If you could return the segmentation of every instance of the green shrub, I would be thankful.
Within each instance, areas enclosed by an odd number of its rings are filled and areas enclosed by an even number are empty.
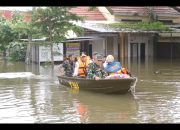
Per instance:
[[[26,44],[14,42],[15,43],[11,43],[9,47],[9,54],[8,57],[9,55],[9,60],[16,61],[25,61],[26,53],[27,45]]]
[[[170,28],[165,25],[161,22],[157,21],[159,22],[154,22],[150,23],[146,22],[130,23],[121,22],[117,23],[107,24],[103,24],[104,27],[108,28],[112,28],[117,30],[124,29],[136,30],[147,31],[170,31]]]

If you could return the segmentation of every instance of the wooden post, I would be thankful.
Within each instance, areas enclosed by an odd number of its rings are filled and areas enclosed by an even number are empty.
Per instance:
[[[125,33],[121,32],[120,34],[119,32],[119,39],[120,37],[119,42],[119,52],[120,50],[119,57],[121,59],[119,59],[123,68],[125,65]]]

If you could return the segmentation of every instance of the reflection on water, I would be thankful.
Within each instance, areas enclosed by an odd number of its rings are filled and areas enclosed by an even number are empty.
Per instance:
[[[172,63],[172,60],[149,60],[148,63],[142,63],[136,64],[138,63],[131,64],[131,70],[135,72],[134,73],[138,75],[139,81],[136,87],[136,91],[135,98],[138,105],[138,109],[137,113],[134,117],[134,119],[138,120],[138,122],[143,123],[179,123],[180,121],[180,103],[179,99],[180,97],[179,93],[180,89],[180,69],[179,64],[180,66],[180,61],[175,59]],[[147,67],[148,65],[148,69],[144,69],[146,65]],[[140,69],[135,68],[138,66]]]
[[[180,121],[180,66],[179,68],[180,61],[176,60],[172,61],[154,60],[150,59],[144,63],[136,60],[132,61],[130,65],[127,65],[132,73],[138,77],[138,82],[136,88],[136,93],[133,95],[130,93],[123,95],[107,95],[83,91],[79,91],[79,93],[73,93],[66,87],[60,85],[56,76],[57,72],[53,71],[50,66],[27,65],[22,63],[8,62],[1,62],[0,67],[0,123],[179,123]]]

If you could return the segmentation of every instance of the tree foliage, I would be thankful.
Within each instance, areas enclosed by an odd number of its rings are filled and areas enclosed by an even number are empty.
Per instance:
[[[73,30],[75,33],[80,34],[82,33],[82,29],[73,24],[71,21],[75,21],[82,20],[82,18],[74,14],[69,12],[70,7],[49,7],[45,8],[37,8],[33,11],[33,15],[32,19],[35,25],[40,29],[44,36],[48,37],[50,39],[51,36],[53,42],[58,42],[64,40],[65,38],[65,36],[69,30]]]
[[[11,42],[16,38],[16,36],[11,27],[11,23],[2,17],[0,17],[0,50],[3,51],[3,55],[5,58],[6,54],[6,50],[7,50],[10,43]]]
[[[53,43],[58,43],[63,41],[67,38],[65,37],[69,30],[73,30],[75,33],[80,34],[82,33],[82,29],[76,26],[72,21],[77,21],[82,20],[82,18],[70,12],[69,11],[70,7],[48,7],[46,8],[38,8],[34,9],[32,19],[35,26],[37,26],[44,36],[48,38],[51,44],[51,59],[52,65],[54,65],[53,52],[52,47],[53,49]]]

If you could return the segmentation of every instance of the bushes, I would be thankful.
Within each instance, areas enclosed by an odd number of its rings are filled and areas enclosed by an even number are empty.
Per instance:
[[[15,42],[11,43],[8,50],[9,50],[8,53],[9,51],[8,59],[14,61],[25,61],[26,54],[27,44]]]

